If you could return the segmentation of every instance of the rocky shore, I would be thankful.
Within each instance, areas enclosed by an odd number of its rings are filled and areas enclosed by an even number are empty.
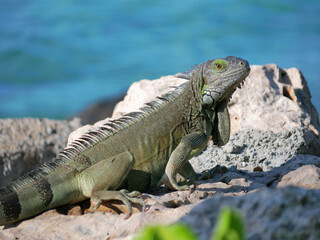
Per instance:
[[[252,66],[252,70],[243,87],[235,92],[229,104],[231,118],[232,134],[228,144],[220,148],[209,143],[208,148],[201,154],[190,161],[198,173],[206,170],[210,179],[199,182],[195,191],[191,193],[183,191],[170,192],[162,187],[151,192],[142,194],[148,206],[145,212],[141,212],[135,207],[133,215],[126,221],[120,211],[127,211],[121,205],[105,206],[93,214],[82,214],[88,210],[88,202],[74,206],[49,211],[34,218],[0,229],[0,239],[131,239],[137,231],[150,224],[168,224],[176,222],[185,222],[203,239],[209,239],[219,212],[223,206],[230,206],[239,209],[243,214],[246,223],[248,239],[320,239],[320,142],[319,135],[320,127],[318,114],[311,102],[311,96],[305,79],[297,68],[281,69],[273,64],[261,66]],[[0,121],[0,182],[2,186],[26,171],[46,161],[52,161],[54,156],[65,146],[68,134],[80,126],[80,120],[62,121],[31,119],[7,119]],[[132,85],[123,101],[118,103],[113,114],[113,119],[125,113],[138,110],[144,103],[170,90],[170,86],[182,84],[185,80],[178,78],[180,74],[151,81],[143,80]],[[69,138],[69,142],[85,132],[90,130],[93,126],[87,125],[72,133]]]

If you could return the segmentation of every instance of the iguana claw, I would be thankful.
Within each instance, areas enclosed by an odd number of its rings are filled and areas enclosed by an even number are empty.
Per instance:
[[[125,219],[128,219],[132,214],[132,204],[130,203],[134,203],[142,205],[142,211],[145,211],[145,207],[146,205],[142,198],[142,194],[140,192],[136,191],[129,192],[129,191],[125,189],[121,189],[120,192],[126,200],[123,201],[123,203],[127,206],[128,210],[128,212],[125,217]]]
[[[101,191],[97,193],[91,198],[91,202],[94,207],[92,211],[89,213],[92,213],[101,205],[102,201],[114,200],[118,200],[122,202],[128,209],[128,213],[126,214],[125,219],[129,218],[132,214],[132,203],[134,203],[142,205],[142,211],[146,210],[145,209],[145,203],[142,198],[142,196],[140,192],[136,191],[129,192],[128,190],[123,189],[119,191]]]

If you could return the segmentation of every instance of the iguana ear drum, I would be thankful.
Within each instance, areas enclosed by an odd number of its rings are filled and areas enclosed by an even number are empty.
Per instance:
[[[208,83],[206,76],[203,76],[203,84],[205,85],[209,84]]]

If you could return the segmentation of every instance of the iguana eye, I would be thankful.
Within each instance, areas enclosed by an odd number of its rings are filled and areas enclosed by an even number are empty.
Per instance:
[[[222,59],[216,59],[213,63],[213,70],[220,72],[225,71],[227,69],[227,65],[226,61],[225,61]]]
[[[217,69],[222,69],[223,66],[221,64],[217,63],[215,65]]]

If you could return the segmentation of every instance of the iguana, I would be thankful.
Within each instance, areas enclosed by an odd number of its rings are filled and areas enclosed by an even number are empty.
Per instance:
[[[230,121],[227,104],[232,94],[248,75],[250,71],[249,63],[243,59],[229,56],[225,58],[210,60],[197,66],[184,86],[176,89],[148,103],[137,112],[131,112],[118,119],[109,122],[84,135],[58,154],[54,162],[45,164],[6,186],[0,190],[0,224],[4,225],[34,216],[42,212],[62,205],[76,203],[90,198],[96,209],[102,201],[113,200],[119,200],[128,206],[130,216],[132,203],[145,204],[139,196],[139,192],[145,192],[161,183],[174,190],[188,190],[197,175],[188,160],[205,149],[211,135],[218,146],[228,143],[230,132]],[[178,185],[176,178],[177,172],[190,181],[188,185]]]

